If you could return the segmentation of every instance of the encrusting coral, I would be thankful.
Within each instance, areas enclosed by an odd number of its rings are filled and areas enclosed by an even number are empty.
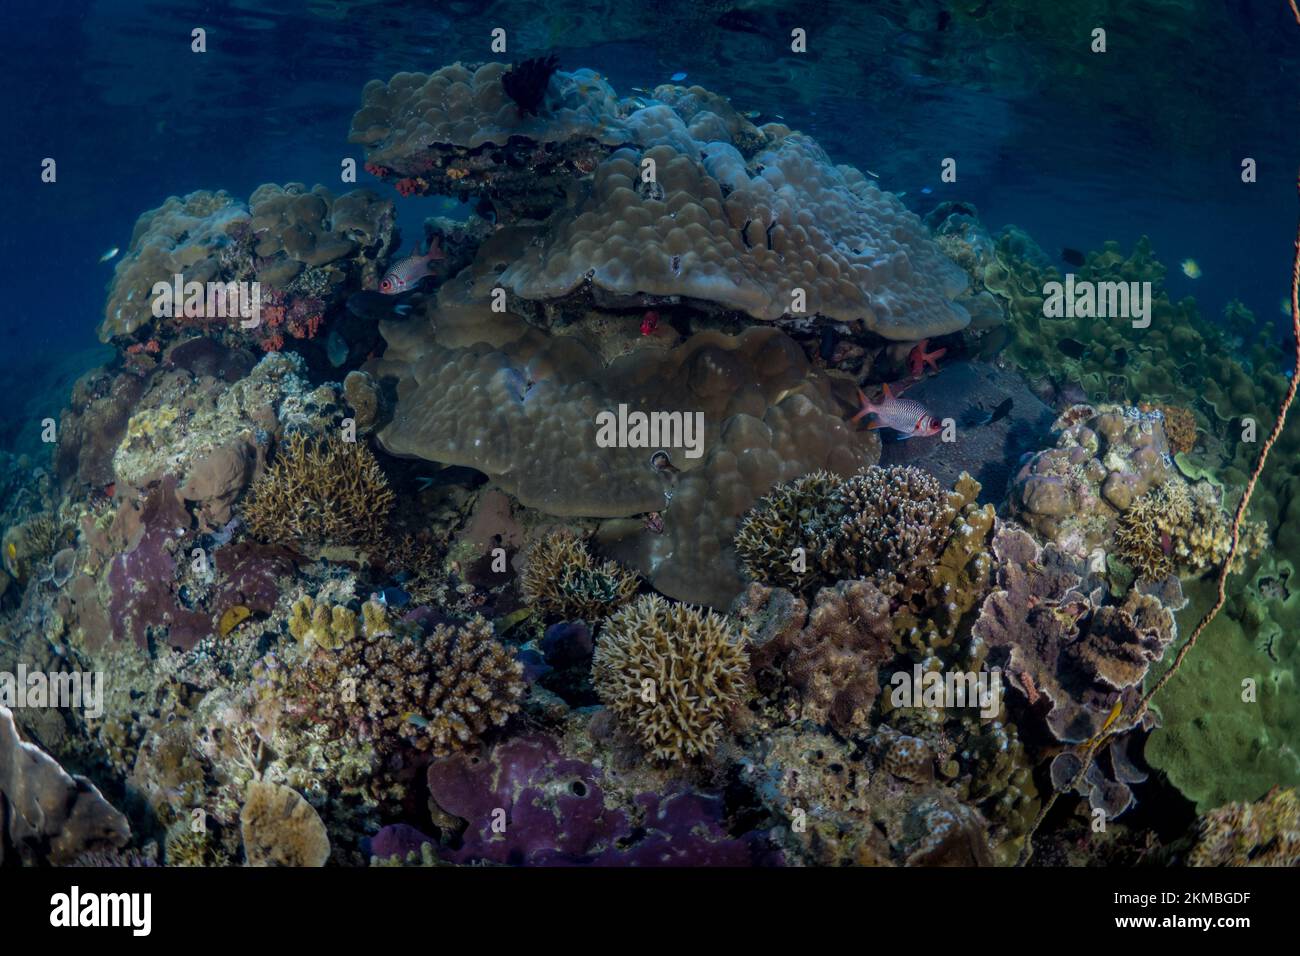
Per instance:
[[[880,689],[878,668],[895,656],[889,599],[871,581],[855,580],[819,590],[812,605],[784,590],[753,583],[737,603],[737,616],[744,623],[752,644],[750,655],[758,686],[768,694],[779,695],[780,683],[791,687],[797,698],[796,715],[845,733],[866,728]],[[769,675],[777,677],[778,686],[774,687]]]
[[[620,609],[604,623],[593,655],[592,678],[597,694],[628,730],[656,760],[684,762],[711,754],[722,735],[731,710],[745,699],[748,689],[748,655],[744,640],[725,617],[649,594]]]
[[[253,534],[266,540],[280,542],[292,541],[307,546],[348,545],[362,547],[379,545],[384,539],[388,515],[396,500],[384,473],[368,448],[362,444],[294,434],[282,445],[267,471],[253,483],[243,507],[243,518]]]
[[[597,562],[591,555],[584,541],[570,532],[561,531],[549,534],[529,550],[520,583],[522,595],[544,614],[566,619],[579,618],[593,622],[608,615],[632,599],[638,587],[638,576],[612,561]]]

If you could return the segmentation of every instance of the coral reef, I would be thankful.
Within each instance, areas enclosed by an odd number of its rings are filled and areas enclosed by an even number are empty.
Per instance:
[[[1232,536],[1229,516],[1222,509],[1216,490],[1208,481],[1189,486],[1176,476],[1139,498],[1119,516],[1114,539],[1116,556],[1131,566],[1142,579],[1158,580],[1172,573],[1197,574],[1222,563],[1230,550]],[[1245,521],[1240,529],[1241,545],[1234,561],[1234,570],[1242,570],[1247,557],[1257,557],[1268,545],[1267,529],[1262,522]]]
[[[609,774],[595,765],[565,754],[556,740],[544,734],[525,734],[496,745],[481,759],[459,754],[433,763],[428,770],[429,799],[442,811],[466,822],[457,848],[439,850],[442,857],[456,863],[481,862],[533,865],[732,866],[780,862],[759,831],[735,838],[728,833],[724,804],[719,797],[683,789],[634,793],[620,805],[611,803]],[[504,830],[497,822],[504,809]]]
[[[895,656],[889,598],[869,581],[849,581],[819,590],[812,606],[788,592],[753,583],[737,603],[736,615],[746,625],[752,647],[750,656],[759,687],[772,692],[768,675],[775,672],[780,683],[792,687],[799,703],[795,716],[821,724],[829,724],[842,734],[866,728],[880,688],[877,670]]]
[[[656,760],[685,761],[709,755],[719,743],[732,709],[743,702],[748,690],[748,656],[743,637],[737,635],[726,618],[649,594],[615,612],[602,626],[593,657],[592,680],[601,699]]]
[[[316,725],[327,728],[333,737],[358,737],[385,754],[404,746],[441,755],[469,746],[493,727],[502,726],[518,709],[523,692],[522,667],[494,637],[491,625],[479,616],[457,627],[440,624],[424,635],[417,625],[396,622],[382,605],[372,601],[362,606],[361,620],[347,609],[304,600],[295,604],[288,626],[302,648],[267,656],[256,666],[262,700],[288,728],[305,731]]]

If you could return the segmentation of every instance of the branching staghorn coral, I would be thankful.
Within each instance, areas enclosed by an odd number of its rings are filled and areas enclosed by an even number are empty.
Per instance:
[[[254,482],[243,508],[243,518],[254,535],[269,541],[293,541],[307,546],[343,545],[375,547],[384,540],[387,518],[396,500],[373,454],[364,445],[294,434],[282,446],[267,472]]]
[[[520,586],[524,596],[544,614],[566,619],[583,619],[593,622],[608,615],[632,599],[638,586],[638,576],[611,561],[596,562],[581,539],[569,532],[556,532],[543,539],[529,551]]]
[[[743,701],[748,691],[748,653],[744,641],[724,616],[666,600],[652,593],[619,610],[604,624],[594,652],[592,678],[597,694],[623,725],[656,760],[683,762],[710,754],[717,745],[732,709]]]

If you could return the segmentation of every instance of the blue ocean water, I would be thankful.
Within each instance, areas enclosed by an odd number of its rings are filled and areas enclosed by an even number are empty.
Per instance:
[[[1168,266],[1193,257],[1204,271],[1197,281],[1170,270],[1173,295],[1193,294],[1208,314],[1239,297],[1261,316],[1275,317],[1288,270],[1296,119],[1294,80],[1300,57],[1284,37],[1289,13],[1284,3],[1113,4],[1108,53],[1088,52],[1087,18],[1070,22],[1072,3],[1051,5],[1078,62],[1063,64],[1041,36],[1007,37],[1021,61],[962,45],[943,3],[739,3],[729,16],[692,15],[693,4],[618,5],[614,22],[584,29],[582,12],[599,4],[550,3],[542,14],[528,4],[452,2],[429,8],[373,3],[143,3],[132,0],[11,0],[0,14],[5,83],[3,272],[6,286],[5,342],[24,355],[91,348],[112,266],[96,262],[105,249],[127,246],[136,216],[173,194],[218,187],[242,197],[265,181],[337,184],[340,160],[361,153],[346,143],[347,125],[367,79],[490,57],[490,30],[500,24],[517,31],[513,56],[556,50],[563,68],[591,67],[622,91],[664,83],[674,72],[817,137],[835,160],[870,169],[920,213],[947,197],[974,203],[991,228],[1014,221],[1050,251],[1062,245],[1087,250],[1113,238],[1126,248],[1145,233]],[[799,23],[811,30],[808,54],[780,57],[772,37]],[[409,236],[430,207],[408,202],[401,207]],[[1242,184],[1239,164],[1247,155],[1258,160],[1259,182]],[[958,183],[939,182],[942,158],[958,159]],[[58,184],[40,183],[41,159],[58,160]],[[207,30],[208,52],[190,52],[190,30]],[[1180,34],[1171,37],[1160,22],[1175,15]]]

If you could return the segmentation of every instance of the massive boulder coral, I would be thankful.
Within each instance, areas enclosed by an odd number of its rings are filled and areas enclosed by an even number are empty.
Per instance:
[[[618,151],[595,170],[591,196],[552,225],[545,240],[502,273],[501,283],[525,300],[553,300],[581,290],[607,306],[673,301],[742,312],[755,320],[800,322],[820,317],[891,339],[912,340],[956,331],[967,324],[970,316],[950,301],[965,288],[964,275],[933,244],[920,221],[894,195],[880,191],[855,169],[834,166],[811,139],[792,133],[747,161],[728,143],[709,143],[710,154],[701,162],[698,148],[663,145]],[[653,180],[642,177],[648,163],[654,168]]]
[[[685,761],[709,755],[719,742],[733,708],[744,701],[748,688],[748,656],[744,641],[724,616],[667,601],[651,593],[617,611],[603,626],[593,655],[592,680],[599,697],[656,760]]]
[[[1052,428],[1058,435],[1056,446],[1034,455],[1016,476],[1011,501],[1012,514],[1042,539],[1053,542],[1076,556],[1083,556],[1111,541],[1120,512],[1176,474],[1162,425],[1162,414],[1158,411],[1147,413],[1136,407],[1075,405],[1063,413]]]
[[[325,187],[291,183],[282,186],[267,183],[254,191],[247,204],[222,191],[199,191],[173,198],[140,216],[124,256],[116,265],[99,334],[101,341],[167,339],[187,327],[225,335],[236,341],[256,341],[265,348],[278,348],[285,333],[300,339],[314,336],[329,306],[344,289],[376,285],[378,264],[390,254],[395,215],[392,203],[366,190],[355,190],[337,197]],[[177,274],[187,283],[260,282],[265,308],[260,326],[239,329],[239,317],[200,316],[159,319],[153,313],[155,283],[172,284]]]
[[[620,118],[617,97],[607,83],[589,69],[554,72],[536,109],[521,109],[502,82],[510,73],[509,64],[496,62],[475,66],[456,63],[429,74],[402,72],[387,81],[372,80],[363,88],[363,106],[353,117],[348,141],[365,146],[368,171],[395,182],[402,194],[460,194],[487,192],[498,208],[516,215],[543,215],[563,197],[574,176],[580,176],[612,148],[631,139]]]
[[[385,322],[380,325],[390,349],[367,369],[378,380],[395,379],[397,400],[392,420],[376,433],[380,445],[392,454],[478,468],[524,504],[553,515],[622,518],[662,511],[663,532],[648,531],[642,519],[606,522],[595,542],[668,595],[724,608],[742,587],[732,554],[733,525],[758,496],[776,483],[822,467],[845,475],[877,460],[880,440],[870,431],[853,432],[845,425],[833,380],[811,368],[801,349],[776,328],[754,328],[735,336],[703,331],[670,349],[651,342],[606,363],[583,335],[545,336],[517,318],[492,313],[485,300],[458,301],[444,290],[433,322]],[[655,444],[627,442],[604,448],[598,441],[597,414],[620,409],[669,416],[680,428]],[[695,450],[681,447],[687,416],[703,416]]]
[[[20,736],[11,710],[0,706],[0,820],[8,824],[0,834],[0,863],[4,860],[6,848],[10,846],[24,863],[68,864],[81,854],[124,848],[131,835],[126,818],[110,804],[87,778],[68,774],[53,757]]]

